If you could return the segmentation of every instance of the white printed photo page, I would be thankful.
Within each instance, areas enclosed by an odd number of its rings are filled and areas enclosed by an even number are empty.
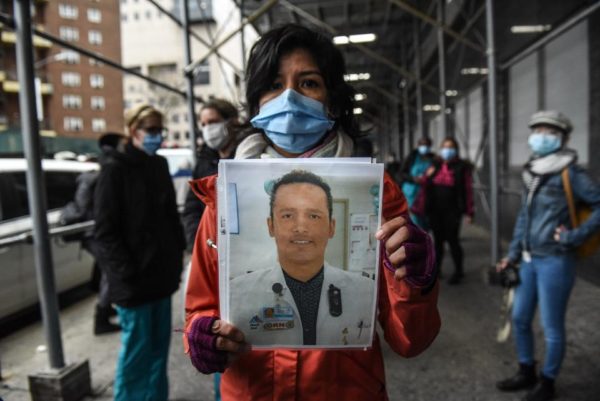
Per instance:
[[[383,165],[365,159],[318,159],[222,160],[219,165],[218,193],[220,316],[240,329],[254,349],[367,348],[372,345],[375,323],[379,257],[379,246],[374,235],[380,224],[381,197],[380,193],[383,183]]]

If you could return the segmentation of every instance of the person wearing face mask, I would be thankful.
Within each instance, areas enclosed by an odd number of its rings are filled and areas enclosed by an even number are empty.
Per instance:
[[[412,207],[423,184],[426,178],[426,171],[432,165],[434,156],[431,149],[432,144],[431,139],[427,137],[419,138],[417,146],[408,156],[403,164],[401,169],[402,179],[402,190],[408,202],[409,208]],[[428,230],[429,226],[425,215],[416,214],[411,211],[410,216],[413,221],[423,229]]]
[[[570,120],[560,112],[543,110],[533,114],[529,123],[530,133],[528,141],[532,154],[522,173],[524,188],[523,202],[516,221],[508,255],[498,263],[496,270],[500,271],[520,262],[519,273],[520,283],[516,288],[512,316],[519,368],[515,375],[496,383],[500,391],[515,391],[532,388],[523,399],[527,401],[544,401],[554,398],[554,382],[559,373],[565,353],[565,316],[569,297],[575,281],[575,248],[600,229],[600,186],[590,178],[586,171],[577,165],[577,152],[566,147],[572,127]],[[576,228],[572,228],[562,175],[567,170],[574,200],[592,206],[593,212],[589,219]],[[538,303],[545,340],[545,356],[540,375],[536,373],[532,322]]]
[[[231,103],[223,99],[213,98],[204,104],[200,110],[199,119],[204,144],[198,151],[195,165],[192,176],[194,180],[216,174],[219,160],[233,158],[236,148],[242,137],[238,120],[239,116],[237,108]],[[204,203],[196,196],[193,183],[192,190],[187,192],[182,215],[182,219],[184,226],[187,245],[190,250],[194,242],[199,223],[205,207]]]
[[[459,240],[462,216],[466,214],[466,221],[471,224],[474,214],[474,207],[472,189],[472,165],[459,157],[458,142],[452,137],[448,137],[443,140],[438,157],[426,172],[427,178],[426,182],[425,209],[430,223],[434,238],[436,254],[436,263],[440,269],[444,254],[444,243],[448,242],[455,269],[448,282],[450,284],[459,284],[464,277],[463,262],[463,250]]]
[[[122,329],[121,342],[114,384],[114,400],[167,400],[168,394],[167,365],[171,331],[171,295],[178,289],[182,268],[185,243],[175,199],[175,194],[166,159],[155,154],[161,143],[164,130],[162,114],[151,105],[142,104],[125,112],[126,134],[128,140],[115,149],[107,152],[98,177],[94,194],[94,207],[96,256],[108,279],[108,296],[111,302],[117,305],[117,311]]]
[[[213,246],[217,236],[216,176],[211,176],[197,181],[198,194],[206,204],[194,246],[189,283],[186,293],[186,320],[184,346],[195,368],[204,373],[222,372],[221,394],[224,401],[302,400],[323,401],[333,399],[364,400],[388,400],[380,338],[376,335],[371,347],[364,350],[295,350],[285,349],[253,351],[245,339],[244,330],[220,319],[219,302],[219,263],[217,250]],[[246,103],[250,120],[255,131],[241,142],[236,151],[236,158],[322,158],[351,157],[354,152],[354,139],[359,134],[353,114],[353,89],[344,80],[345,68],[342,54],[334,45],[331,38],[298,25],[288,24],[265,33],[253,46],[247,65]],[[437,307],[438,288],[431,238],[409,220],[406,201],[399,188],[389,176],[385,175],[381,196],[384,222],[375,235],[381,244],[380,271],[381,284],[378,299],[378,318],[387,342],[397,354],[407,357],[417,355],[427,348],[435,338],[440,328],[440,319]],[[312,277],[304,277],[297,282],[299,291],[306,291]]]

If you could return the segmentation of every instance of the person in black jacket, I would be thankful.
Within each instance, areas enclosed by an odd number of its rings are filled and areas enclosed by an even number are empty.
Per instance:
[[[82,247],[94,257],[92,280],[94,287],[98,292],[98,299],[95,311],[93,331],[95,335],[110,333],[120,330],[120,326],[111,322],[109,318],[117,313],[111,304],[108,289],[108,278],[99,264],[96,255],[96,242],[94,238],[94,228],[82,233],[81,240]],[[60,219],[63,225],[94,220],[94,193],[99,171],[94,170],[80,174],[77,178],[77,186],[73,201],[62,210]],[[121,134],[108,132],[99,137],[98,144],[102,153],[99,160],[101,165],[104,159],[103,154],[113,152],[125,137]]]
[[[474,214],[474,207],[472,189],[472,167],[469,162],[460,158],[457,141],[452,137],[448,137],[443,140],[439,154],[441,158],[436,158],[433,164],[426,172],[427,178],[426,183],[425,210],[433,233],[435,244],[437,271],[441,272],[440,268],[444,252],[444,243],[448,242],[455,269],[449,280],[449,284],[459,284],[464,276],[463,262],[464,254],[459,239],[462,216],[466,214],[466,221],[471,224]]]
[[[167,364],[171,330],[171,296],[178,288],[180,282],[185,244],[182,228],[177,211],[174,191],[166,159],[155,154],[161,144],[164,131],[162,114],[150,105],[141,105],[125,112],[127,142],[115,150],[106,152],[95,190],[94,215],[96,223],[95,236],[99,263],[108,275],[110,300],[116,304],[122,329],[121,344],[114,386],[114,399],[118,401],[137,399],[167,400],[168,396]]]
[[[238,118],[238,110],[234,105],[223,99],[214,98],[205,103],[201,109],[199,119],[204,144],[200,149],[198,153],[195,167],[192,175],[194,180],[217,173],[219,160],[233,158],[239,140],[238,133],[240,129]],[[188,191],[185,202],[182,217],[188,249],[192,248],[199,222],[204,210],[205,206],[192,191]]]

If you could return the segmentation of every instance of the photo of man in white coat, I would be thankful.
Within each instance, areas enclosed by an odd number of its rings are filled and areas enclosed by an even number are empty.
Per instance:
[[[270,215],[267,219],[269,234],[276,242],[279,266],[258,270],[236,277],[230,281],[230,321],[243,331],[248,342],[254,346],[273,347],[299,347],[310,346],[319,348],[353,346],[371,346],[376,281],[357,272],[349,272],[330,265],[325,261],[325,251],[329,240],[334,236],[336,223],[332,215],[332,198],[330,186],[317,175],[305,170],[294,170],[275,181],[270,191]]]

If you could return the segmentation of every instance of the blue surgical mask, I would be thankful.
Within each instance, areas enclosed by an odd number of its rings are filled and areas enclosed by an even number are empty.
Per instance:
[[[425,155],[429,153],[430,153],[430,147],[426,145],[419,145],[417,149],[419,154],[421,155]]]
[[[533,133],[529,136],[528,143],[530,147],[534,153],[540,156],[544,156],[553,152],[561,148],[561,138],[557,135],[538,133]]]
[[[454,148],[443,148],[440,150],[440,154],[443,159],[447,161],[448,161],[456,157],[457,155],[457,150]]]
[[[142,144],[144,150],[147,154],[152,155],[156,154],[156,152],[161,146],[163,138],[161,134],[152,134],[147,132],[144,137]]]
[[[310,149],[333,127],[334,121],[327,118],[325,107],[322,103],[316,100],[302,95],[291,89],[287,89],[280,95],[264,104],[260,109],[259,114],[252,118],[251,123],[255,127],[263,130],[267,136],[276,146],[290,153],[302,153]]]

